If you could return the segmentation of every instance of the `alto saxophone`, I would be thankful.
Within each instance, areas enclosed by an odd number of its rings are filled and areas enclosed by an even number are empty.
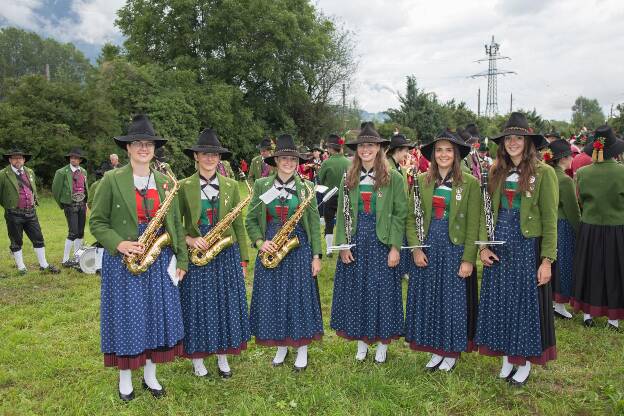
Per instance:
[[[195,248],[189,250],[189,258],[192,263],[197,266],[204,266],[214,259],[221,251],[233,245],[235,239],[231,236],[223,237],[223,234],[231,225],[242,212],[244,208],[248,205],[252,198],[252,190],[248,182],[244,180],[249,192],[248,196],[244,199],[231,211],[210,230],[203,238],[210,248],[206,250]]]
[[[308,194],[293,214],[282,226],[271,241],[277,246],[277,250],[273,253],[264,252],[258,253],[262,264],[266,268],[276,268],[289,252],[300,245],[297,235],[289,239],[290,234],[303,216],[305,210],[316,196],[314,190],[304,182]]]
[[[153,218],[150,221],[146,229],[139,238],[138,242],[142,244],[144,248],[143,253],[124,256],[123,261],[128,270],[133,274],[137,275],[145,272],[156,260],[160,254],[163,248],[171,244],[171,237],[166,231],[157,237],[157,232],[164,224],[166,216],[174,200],[179,188],[178,182],[170,169],[159,162],[155,162],[156,170],[163,170],[166,175],[173,183],[173,188],[166,197]]]

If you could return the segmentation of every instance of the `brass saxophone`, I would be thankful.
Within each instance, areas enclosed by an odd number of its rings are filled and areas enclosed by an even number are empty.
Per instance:
[[[156,260],[160,254],[163,248],[171,244],[171,237],[166,231],[157,237],[156,233],[164,224],[165,218],[174,200],[179,188],[179,184],[172,172],[168,167],[159,162],[155,162],[155,168],[159,171],[163,171],[166,175],[173,183],[173,187],[160,206],[154,217],[150,221],[147,227],[138,240],[144,247],[143,253],[124,256],[123,261],[128,270],[133,274],[137,275],[145,272]]]
[[[285,222],[276,234],[271,241],[278,247],[275,253],[260,252],[259,255],[262,265],[266,268],[276,268],[289,252],[300,245],[297,235],[291,238],[288,237],[302,217],[305,210],[316,196],[314,190],[304,182],[308,194],[291,217]]]
[[[210,248],[206,250],[195,248],[189,249],[189,258],[192,263],[197,266],[204,266],[214,259],[221,251],[233,245],[235,239],[231,236],[223,237],[223,234],[231,225],[242,212],[244,208],[248,205],[252,198],[252,190],[248,182],[244,180],[249,192],[248,196],[244,199],[231,211],[210,230],[203,238],[208,244]]]

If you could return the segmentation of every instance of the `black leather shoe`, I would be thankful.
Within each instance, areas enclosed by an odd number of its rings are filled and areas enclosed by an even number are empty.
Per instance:
[[[48,267],[40,267],[40,271],[45,272],[52,274],[59,274],[60,272],[60,270],[54,266],[52,265],[48,265]]]
[[[623,331],[618,327],[610,323],[608,323],[607,326],[608,329],[617,333],[619,333]]]
[[[509,382],[510,386],[517,387],[519,388],[522,387],[527,384],[530,374],[524,381],[520,382],[512,378],[509,378]]]
[[[593,319],[591,318],[584,320],[583,324],[584,324],[585,327],[595,327],[595,323]]]
[[[516,373],[517,372],[517,368],[515,367],[514,366],[511,372],[510,372],[508,376],[503,379],[507,381],[509,382],[513,377]]]
[[[218,369],[218,373],[223,379],[227,379],[232,377],[232,371],[222,371],[219,367]]]
[[[151,393],[153,397],[157,398],[161,398],[165,396],[166,394],[164,386],[163,388],[159,390],[153,389],[148,386],[145,381],[146,380],[142,380],[142,384],[143,388],[147,390]]]
[[[429,372],[435,372],[439,367],[442,363],[444,359],[441,359],[436,365],[432,367],[425,367],[425,370]]]
[[[65,268],[72,268],[76,267],[77,263],[71,260],[68,260],[68,261],[61,263],[61,266]]]
[[[276,363],[272,361],[272,366],[275,367],[279,367],[283,365],[285,361],[289,354],[289,350],[287,350],[287,352],[285,356],[283,361],[279,363]]]
[[[135,398],[134,391],[132,391],[132,392],[126,395],[127,394],[121,394],[123,393],[119,392],[119,397],[122,401],[126,403],[131,401]]]

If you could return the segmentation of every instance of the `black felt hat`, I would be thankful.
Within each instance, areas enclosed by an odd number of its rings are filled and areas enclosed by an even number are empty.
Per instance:
[[[271,139],[267,136],[262,139],[262,141],[255,147],[259,150],[269,150],[271,149],[273,145]]]
[[[594,133],[594,140],[585,145],[582,151],[591,156],[593,160],[599,162],[605,159],[610,159],[624,153],[624,140],[617,137],[613,129],[608,125],[606,124],[597,128]],[[599,155],[602,151],[602,157]]]
[[[525,114],[518,112],[512,112],[505,125],[503,132],[496,136],[492,137],[492,140],[498,145],[500,145],[500,141],[505,137],[511,135],[523,136],[530,137],[538,150],[548,145],[548,143],[542,135],[534,132],[529,126],[529,124]]]
[[[545,138],[552,137],[556,139],[561,139],[561,136],[559,132],[555,131],[552,131],[544,134],[543,135]]]
[[[360,126],[362,127],[360,132],[356,139],[346,143],[346,146],[353,150],[357,149],[358,144],[365,143],[376,143],[381,145],[385,145],[389,143],[389,140],[383,139],[375,129],[374,123],[370,122],[365,122]]]
[[[345,144],[345,140],[338,135],[336,134],[331,134],[327,137],[326,142],[326,146],[332,148],[336,150],[341,150],[343,145]]]
[[[32,157],[32,155],[23,151],[22,150],[17,148],[13,148],[3,155],[4,160],[8,162],[9,162],[9,158],[13,156],[23,156],[25,160],[25,162],[28,162]]]
[[[482,140],[482,136],[480,134],[479,129],[477,125],[473,123],[471,123],[466,126],[464,130],[464,134],[469,138],[465,140],[467,143],[472,144],[479,142]]]
[[[554,160],[555,161],[568,156],[572,156],[572,149],[570,144],[564,139],[558,139],[548,144],[547,149],[551,151],[543,154],[544,161]]]
[[[183,150],[184,152],[189,158],[194,159],[194,153],[209,153],[220,154],[222,160],[226,160],[230,158],[232,154],[229,150],[221,145],[218,135],[213,129],[207,128],[202,131],[199,136],[195,145],[192,146]]]
[[[287,134],[282,134],[277,138],[275,151],[271,156],[264,158],[264,161],[271,166],[276,166],[275,158],[281,156],[288,156],[295,157],[299,158],[299,165],[309,160],[300,153],[295,144],[294,139],[291,135]]]
[[[404,148],[413,149],[415,146],[415,144],[410,143],[405,136],[399,133],[396,133],[391,137],[389,145],[387,150],[389,153],[393,150],[399,148]]]
[[[471,146],[462,139],[453,134],[449,129],[445,129],[436,136],[431,142],[421,146],[421,152],[426,159],[430,161],[432,160],[433,152],[435,143],[442,140],[446,140],[456,145],[459,151],[460,160],[464,158],[470,153]]]
[[[65,156],[68,160],[71,157],[77,157],[81,159],[83,160],[81,161],[85,161],[87,160],[82,150],[78,147],[75,147],[71,149]]]
[[[134,117],[130,124],[126,135],[115,137],[114,139],[118,146],[125,150],[127,144],[136,141],[140,141],[142,140],[155,142],[155,147],[158,148],[164,145],[167,141],[167,140],[156,135],[152,124],[147,115],[143,114],[139,114]]]

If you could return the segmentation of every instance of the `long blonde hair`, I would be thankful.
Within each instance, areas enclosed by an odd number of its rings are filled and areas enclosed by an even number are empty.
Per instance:
[[[375,158],[373,167],[375,176],[375,182],[374,189],[376,192],[380,188],[390,183],[390,169],[384,152],[380,145],[379,151],[377,153]],[[350,191],[359,185],[360,172],[362,167],[362,161],[357,152],[356,151],[349,169],[347,172],[347,186]]]

